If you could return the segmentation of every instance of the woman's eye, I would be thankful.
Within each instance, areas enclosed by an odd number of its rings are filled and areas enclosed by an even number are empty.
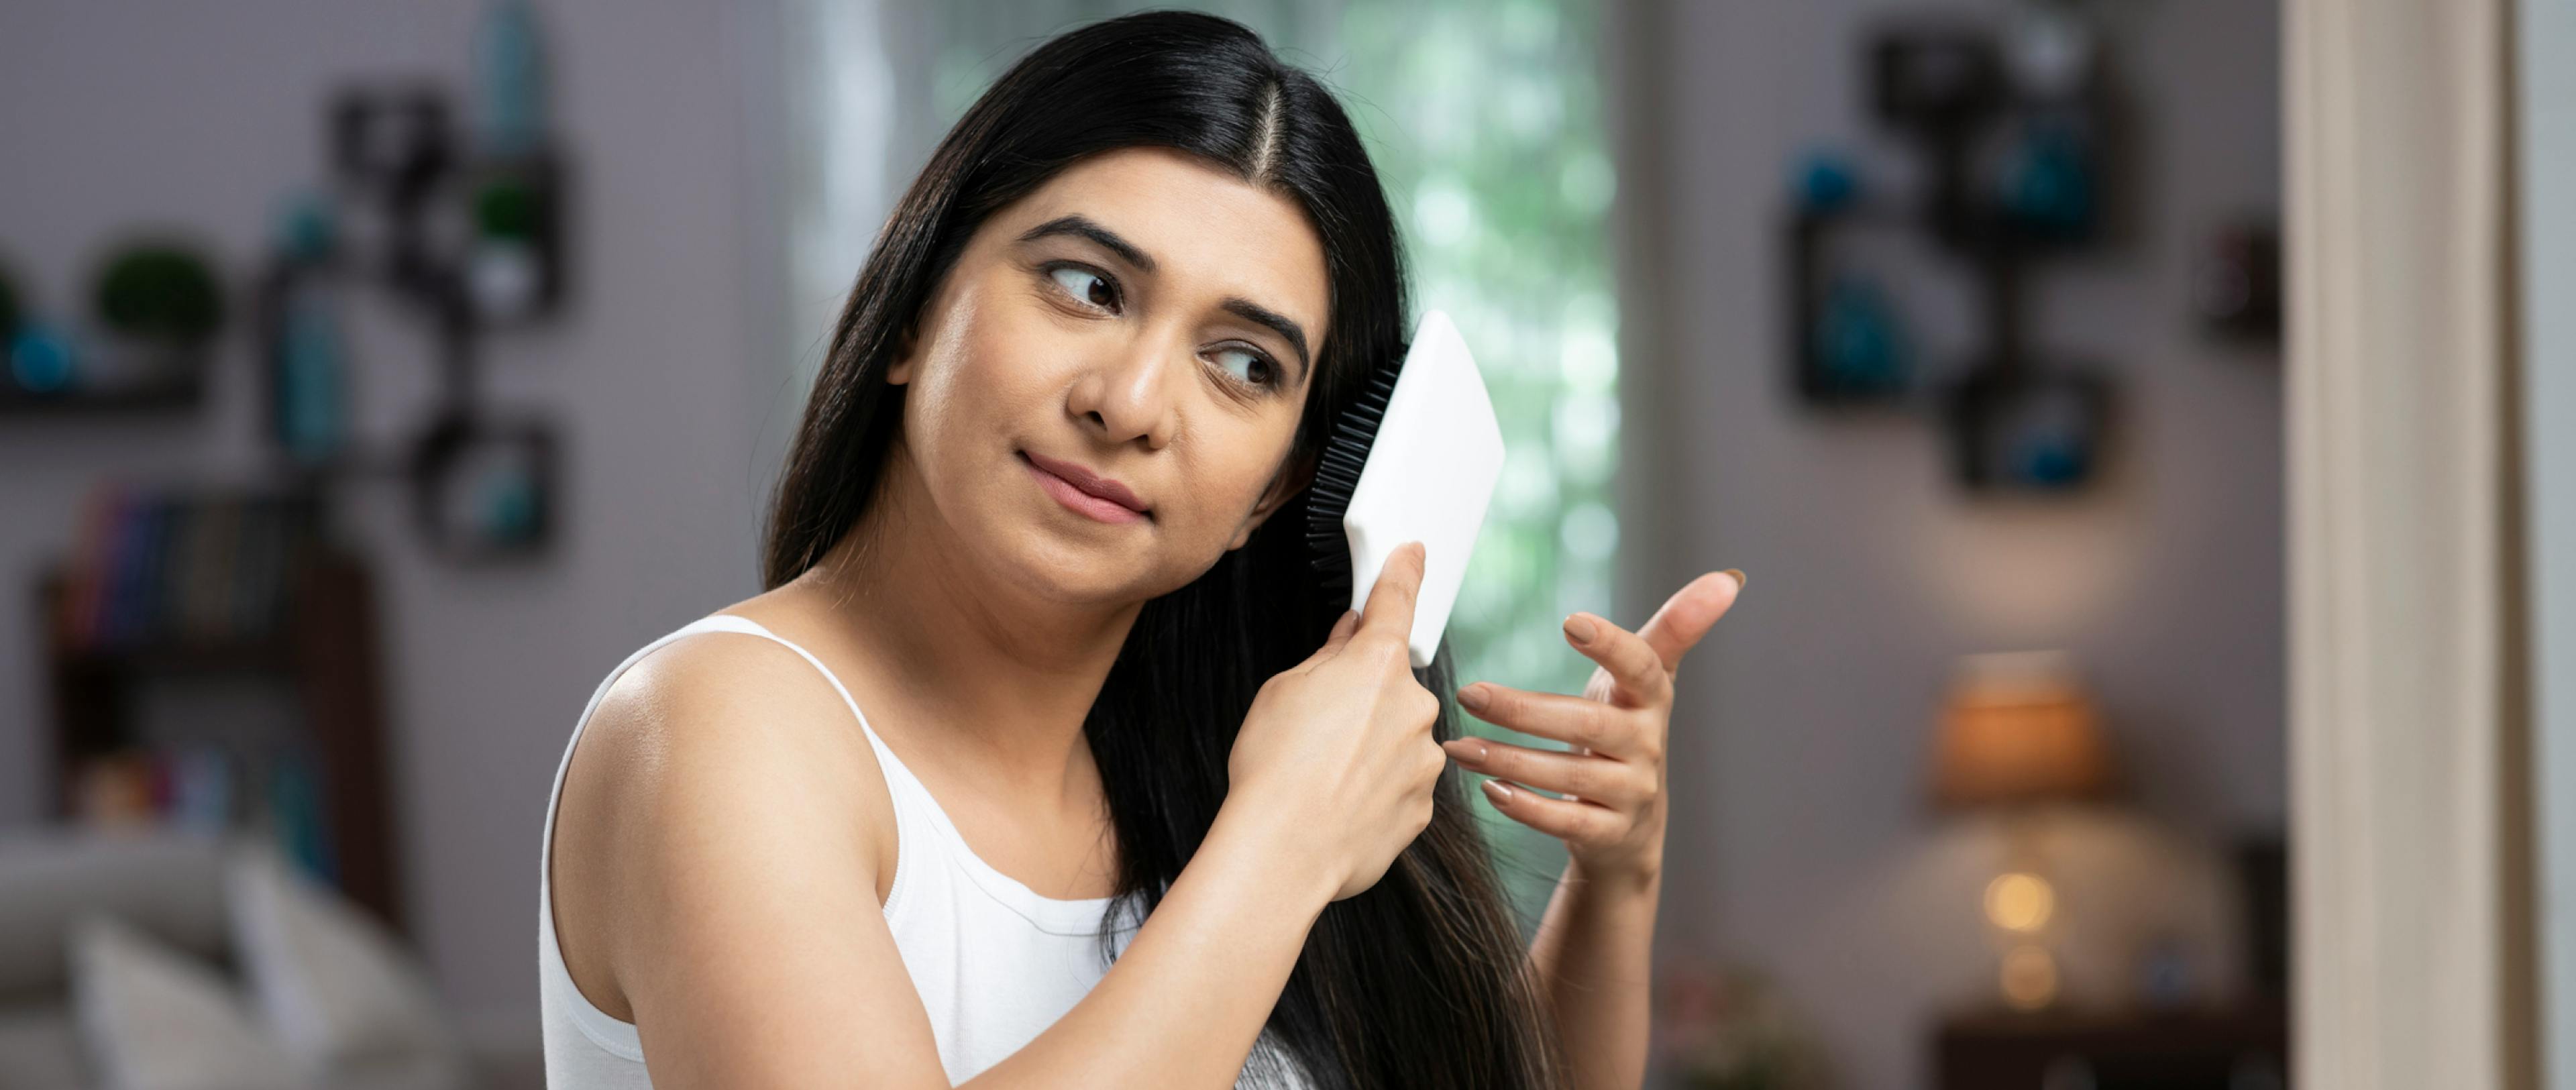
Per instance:
[[[1100,310],[1115,311],[1118,301],[1115,285],[1104,276],[1091,270],[1077,266],[1059,266],[1048,273],[1056,283],[1076,299]]]
[[[1255,386],[1269,386],[1277,381],[1277,369],[1265,355],[1236,346],[1219,349],[1215,356],[1219,364],[1239,380]]]

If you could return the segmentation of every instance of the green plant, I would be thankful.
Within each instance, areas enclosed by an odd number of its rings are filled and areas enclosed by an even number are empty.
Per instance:
[[[95,293],[97,312],[104,325],[114,331],[142,339],[188,346],[200,345],[211,339],[223,319],[222,291],[208,261],[192,249],[180,244],[147,242],[127,245],[113,254],[100,274]]]

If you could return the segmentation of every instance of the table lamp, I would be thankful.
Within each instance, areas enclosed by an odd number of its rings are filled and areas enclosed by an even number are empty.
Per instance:
[[[2004,1002],[2017,1010],[2038,1010],[2055,1004],[2059,991],[2057,964],[2045,941],[2059,912],[2039,842],[2036,813],[2044,805],[2102,798],[2112,789],[2111,761],[2097,718],[2068,654],[2059,650],[1965,656],[1960,662],[1941,714],[1933,757],[1933,799],[1944,812],[2001,811],[2007,840],[2006,870],[1988,883],[1983,896],[1984,915],[2003,942],[1998,981]]]

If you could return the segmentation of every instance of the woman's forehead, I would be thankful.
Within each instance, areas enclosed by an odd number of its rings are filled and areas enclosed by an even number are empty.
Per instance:
[[[993,219],[996,236],[1007,243],[1031,227],[1067,216],[1080,216],[1133,246],[1152,266],[1151,275],[1162,281],[1217,295],[1241,295],[1296,319],[1320,337],[1330,304],[1323,245],[1301,208],[1286,194],[1253,184],[1202,158],[1161,148],[1128,148],[1101,153],[1074,163]]]

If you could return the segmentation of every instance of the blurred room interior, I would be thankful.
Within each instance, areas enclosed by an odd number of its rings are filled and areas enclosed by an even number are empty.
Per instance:
[[[1780,0],[1244,0],[1194,5],[1243,20],[1350,97],[1407,231],[1418,303],[1455,314],[1491,384],[1512,452],[1451,635],[1467,676],[1578,692],[1590,666],[1556,643],[1556,618],[1588,608],[1633,625],[1681,575],[1738,566],[1758,580],[1678,681],[1653,1086],[1714,1088],[2265,1088],[2303,1086],[2576,1086],[2555,1056],[2576,1028],[2548,999],[2576,974],[2553,903],[2576,764],[2553,744],[2576,729],[2576,552],[2576,326],[2541,301],[2576,274],[2576,225],[2546,202],[2576,171],[2576,11],[2548,0]],[[0,650],[0,1088],[110,1085],[102,1071],[188,1063],[150,1024],[74,1003],[83,975],[204,966],[250,1024],[347,1085],[532,1087],[540,1082],[533,905],[549,771],[599,674],[652,635],[758,591],[758,520],[834,316],[894,197],[984,82],[1048,32],[1140,6],[1103,0],[746,0],[742,3],[12,0],[0,14]],[[1563,858],[1499,817],[1488,826],[1529,920]]]

